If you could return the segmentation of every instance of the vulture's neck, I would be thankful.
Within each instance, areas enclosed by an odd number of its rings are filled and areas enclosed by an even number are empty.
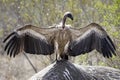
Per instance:
[[[63,18],[62,23],[62,27],[64,30],[65,26],[65,23],[67,18],[66,14]]]

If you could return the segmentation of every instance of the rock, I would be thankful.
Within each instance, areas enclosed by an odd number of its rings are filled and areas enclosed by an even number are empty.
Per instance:
[[[76,64],[72,64],[72,63],[66,60],[59,60],[61,61],[57,61],[44,69],[39,72],[30,78],[29,80],[120,80],[120,70],[119,70],[112,68],[108,67],[92,66],[81,66]]]

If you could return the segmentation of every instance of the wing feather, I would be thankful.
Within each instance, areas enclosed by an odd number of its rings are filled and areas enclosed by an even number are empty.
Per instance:
[[[5,49],[6,51],[6,48],[8,53],[6,54],[9,55],[12,48],[12,47],[15,43],[14,40],[15,42],[15,37],[14,37],[6,44]],[[8,45],[7,46],[7,44],[8,44]]]
[[[11,37],[12,37],[13,34],[14,36],[15,32],[13,32],[7,36],[4,40],[3,42],[7,42],[5,41],[7,40]]]
[[[54,53],[54,44],[50,41],[52,41],[51,37],[52,38],[54,37],[54,33],[57,29],[55,27],[49,28],[41,28],[31,25],[25,25],[25,26],[18,29],[13,32],[6,37],[3,42],[6,44],[5,47],[5,49],[3,50],[7,51],[7,54],[14,57],[18,54],[23,51],[27,53],[34,54],[39,54],[48,55]]]
[[[111,39],[103,28],[99,25],[95,23],[92,23],[87,26],[83,28],[79,29],[75,29],[71,28],[72,37],[73,36],[75,36],[71,39],[73,39],[70,44],[68,50],[69,55],[74,56],[76,56],[82,54],[88,53],[95,49],[100,53],[102,53],[104,57],[108,57],[106,58],[112,57],[112,54],[116,55],[115,50],[116,50],[114,45]]]
[[[16,41],[15,41],[10,50],[10,53],[9,54],[11,58],[13,52],[14,52],[16,44]]]

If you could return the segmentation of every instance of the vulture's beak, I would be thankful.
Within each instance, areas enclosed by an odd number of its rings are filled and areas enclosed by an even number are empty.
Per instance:
[[[73,19],[73,17],[71,13],[66,16],[69,17],[72,21]]]

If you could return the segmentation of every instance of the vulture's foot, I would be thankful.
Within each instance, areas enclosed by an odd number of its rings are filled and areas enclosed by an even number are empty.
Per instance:
[[[66,55],[60,55],[61,59],[66,60],[68,60],[68,55],[64,54]]]

